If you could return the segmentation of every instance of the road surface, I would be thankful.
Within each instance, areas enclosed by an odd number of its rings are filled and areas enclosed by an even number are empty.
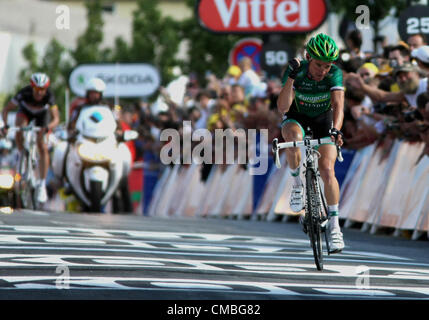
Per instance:
[[[77,299],[210,300],[256,300],[333,299],[429,299],[429,242],[425,240],[416,241],[384,235],[371,235],[356,229],[343,229],[346,247],[343,253],[325,257],[324,271],[316,271],[307,236],[303,234],[298,222],[274,222],[217,218],[161,218],[130,215],[96,214],[81,214],[49,212],[17,211],[10,215],[0,215],[0,299]]]

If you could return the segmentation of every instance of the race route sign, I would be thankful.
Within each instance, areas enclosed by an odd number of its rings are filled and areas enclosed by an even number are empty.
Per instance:
[[[237,42],[232,49],[229,54],[229,65],[238,65],[239,61],[244,57],[249,57],[252,61],[253,69],[257,72],[261,71],[260,54],[263,45],[263,41],[257,38],[244,38]]]
[[[328,9],[325,0],[198,0],[196,10],[200,25],[210,31],[218,33],[250,33],[254,34],[263,33],[303,33],[312,31],[316,29],[323,23],[327,16]]]

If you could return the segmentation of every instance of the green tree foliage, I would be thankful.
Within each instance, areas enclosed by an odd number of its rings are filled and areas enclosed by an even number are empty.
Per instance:
[[[103,41],[103,26],[104,24],[102,14],[102,0],[93,0],[89,1],[87,0],[85,4],[87,11],[87,27],[83,34],[77,38],[76,50],[72,51],[72,55],[78,65],[79,64],[97,62],[101,62],[103,59],[103,54],[101,53],[100,46]]]
[[[188,51],[189,59],[183,64],[185,72],[196,72],[196,73],[202,81],[206,71],[210,71],[220,77],[227,71],[228,65],[228,57],[230,51],[238,40],[245,37],[258,37],[260,36],[250,35],[241,36],[230,34],[219,34],[213,33],[201,27],[198,21],[195,8],[196,4],[196,0],[187,0],[186,2],[189,8],[194,9],[194,14],[189,18],[183,21],[181,30],[183,38],[186,39],[189,47]]]
[[[137,9],[133,12],[132,37],[132,42],[129,47],[128,62],[139,62],[150,63],[158,67],[160,71],[162,80],[164,84],[172,80],[171,68],[179,63],[176,56],[181,40],[180,33],[176,32],[179,28],[180,23],[169,17],[163,17],[157,6],[158,0],[137,0]],[[120,47],[116,49],[126,52],[126,45],[120,41],[115,43]]]
[[[40,71],[47,73],[49,75],[51,82],[51,89],[56,97],[56,101],[60,110],[61,121],[65,119],[65,90],[68,86],[68,79],[73,67],[70,58],[69,53],[64,46],[62,46],[54,37],[47,46],[41,65]]]

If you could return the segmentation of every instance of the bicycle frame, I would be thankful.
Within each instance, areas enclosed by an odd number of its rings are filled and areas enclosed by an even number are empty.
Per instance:
[[[281,168],[281,164],[279,158],[279,150],[285,148],[305,147],[305,159],[304,163],[305,169],[305,188],[306,200],[304,226],[309,234],[316,265],[318,270],[323,270],[323,257],[321,233],[325,232],[325,238],[328,255],[330,254],[328,237],[325,231],[327,224],[329,220],[327,206],[320,183],[320,174],[318,168],[318,161],[320,154],[316,149],[317,146],[332,142],[330,137],[319,139],[311,139],[311,136],[306,136],[303,141],[295,141],[282,143],[278,143],[278,139],[273,139],[273,152],[275,156],[276,167]],[[341,148],[337,145],[338,160],[342,162]]]
[[[35,198],[35,192],[37,185],[37,176],[39,175],[37,171],[37,163],[38,159],[37,154],[37,137],[36,133],[40,131],[41,127],[37,127],[30,123],[30,125],[23,127],[16,127],[10,128],[10,130],[23,132],[23,148],[18,167],[18,172],[21,177],[17,185],[19,194],[21,199],[21,203],[24,208],[31,209],[37,209],[37,202]]]

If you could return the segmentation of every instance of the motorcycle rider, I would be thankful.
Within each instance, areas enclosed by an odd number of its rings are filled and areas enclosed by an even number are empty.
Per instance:
[[[120,121],[119,117],[116,112],[121,108],[117,106],[113,109],[105,102],[103,102],[103,94],[106,88],[106,85],[102,79],[94,77],[88,80],[85,87],[86,95],[84,101],[80,103],[75,106],[71,113],[70,121],[68,125],[68,129],[69,137],[74,137],[76,134],[76,124],[82,109],[97,105],[104,105],[110,108],[117,122],[117,126],[116,133],[120,134],[127,129],[123,127],[123,122]],[[123,177],[121,184],[119,188],[122,195],[122,199],[124,203],[128,203],[131,205],[125,206],[124,211],[132,211],[131,204],[131,200],[128,189],[128,181],[127,177]],[[70,193],[71,190],[67,185],[66,189],[66,193]]]
[[[103,97],[103,94],[105,90],[106,86],[103,80],[99,78],[91,78],[85,85],[86,96],[83,102],[76,106],[71,112],[70,121],[68,125],[68,129],[69,133],[73,133],[75,129],[75,126],[81,110],[86,107],[96,105],[108,105],[102,101]]]
[[[46,187],[46,179],[50,161],[49,157],[48,144],[45,134],[53,130],[59,124],[60,120],[59,112],[53,92],[49,89],[50,83],[49,77],[43,73],[33,73],[30,78],[30,85],[23,88],[10,100],[3,110],[2,115],[4,123],[7,123],[8,113],[12,110],[18,108],[15,123],[16,127],[26,127],[30,121],[35,120],[35,125],[43,129],[37,133],[37,143],[40,159],[38,163],[39,167],[40,178],[38,182],[37,199],[40,203],[45,203],[48,198]],[[24,144],[23,131],[16,131],[16,143],[19,153],[19,164]],[[8,126],[3,127],[3,134],[7,133]]]

